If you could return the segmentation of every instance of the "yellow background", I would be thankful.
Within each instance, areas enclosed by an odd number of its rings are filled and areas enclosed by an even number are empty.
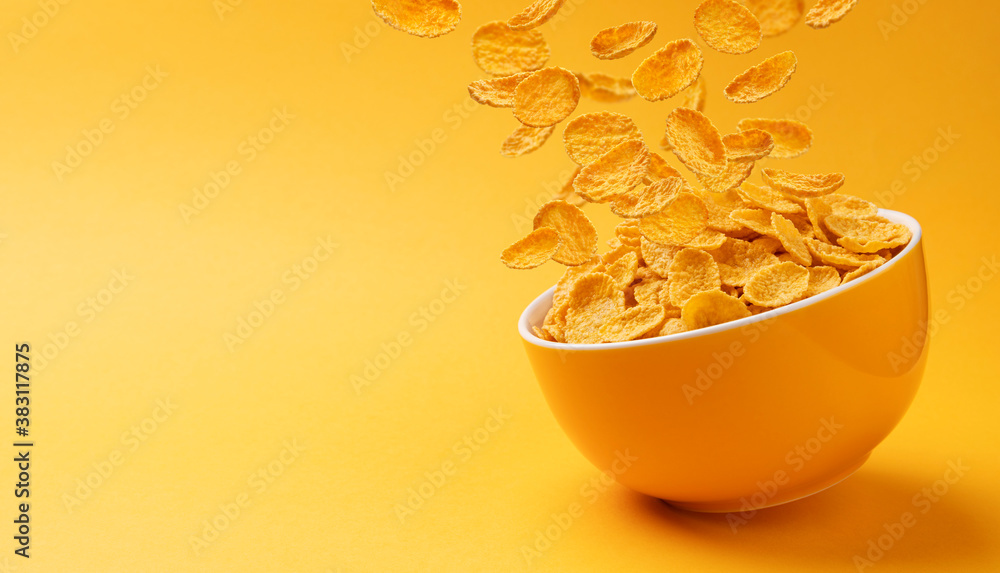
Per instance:
[[[599,474],[568,442],[547,410],[514,330],[519,311],[561,273],[553,263],[531,272],[508,271],[497,260],[500,250],[526,231],[523,219],[572,166],[555,137],[538,152],[512,161],[498,154],[500,142],[517,125],[508,110],[467,107],[466,84],[484,76],[470,59],[469,39],[479,24],[515,14],[521,1],[466,1],[461,27],[436,41],[412,37],[380,25],[367,2],[244,1],[220,15],[212,0],[68,2],[16,50],[10,40],[40,8],[35,0],[7,0],[0,25],[8,43],[0,47],[0,325],[11,372],[14,342],[30,341],[37,367],[71,321],[77,328],[32,380],[31,560],[13,556],[14,463],[0,463],[1,565],[21,571],[738,571],[853,571],[859,555],[958,459],[970,469],[872,568],[876,571],[978,571],[998,568],[997,399],[1000,280],[974,281],[984,261],[1000,254],[996,181],[1000,54],[994,2],[896,1],[912,13],[892,32],[893,2],[864,1],[841,22],[822,32],[800,25],[747,56],[725,56],[706,49],[707,112],[725,133],[742,117],[807,116],[816,138],[809,154],[780,166],[804,172],[843,171],[849,192],[907,211],[924,225],[932,304],[949,318],[935,332],[924,383],[907,417],[852,479],[811,499],[761,512],[734,535],[724,517],[681,512],[615,485],[594,498],[580,491]],[[540,28],[552,45],[552,65],[627,75],[647,55],[672,38],[696,37],[690,19],[697,2],[570,0],[561,18]],[[724,101],[720,90],[731,77],[766,56],[794,49],[800,66],[785,89],[757,105],[739,106]],[[588,40],[598,29],[637,18],[661,25],[654,42],[621,61],[601,62],[589,55]],[[577,111],[612,109],[634,116],[654,146],[672,104],[637,101],[608,106],[583,101]],[[52,166],[105,118],[115,127],[73,172],[59,179]],[[521,552],[573,502],[585,510],[551,546],[528,564]],[[224,338],[276,289],[285,297],[245,342],[230,350]],[[185,221],[180,210],[232,160],[241,171],[201,212]],[[147,65],[169,74],[124,119],[111,108],[117,98],[142,83]],[[269,125],[275,107],[296,116],[251,162],[240,144]],[[396,509],[442,465],[454,471],[417,510],[401,521]],[[409,341],[370,384],[355,389],[351,381],[399,335]],[[328,238],[339,246],[295,289],[283,278]],[[385,178],[437,130],[440,142],[393,190]],[[911,158],[934,146],[940,128],[959,135],[915,181]],[[122,268],[135,277],[98,313],[85,310]],[[13,439],[13,387],[0,400],[0,433]],[[226,527],[197,552],[191,543],[212,519]],[[605,240],[613,221],[603,208],[589,207]],[[486,440],[477,451],[463,450],[466,435]],[[222,511],[241,498],[246,503],[232,520]],[[509,417],[500,427],[486,419],[498,409]],[[465,288],[440,300],[448,280]],[[281,473],[265,483],[258,471]],[[176,406],[166,416],[156,401]],[[966,298],[955,288],[976,287]]]

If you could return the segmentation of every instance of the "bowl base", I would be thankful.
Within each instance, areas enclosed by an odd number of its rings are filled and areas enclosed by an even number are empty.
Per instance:
[[[815,494],[825,490],[845,480],[857,471],[867,460],[870,455],[870,451],[845,470],[820,481],[793,489],[781,491],[762,505],[748,508],[745,498],[730,500],[703,502],[683,502],[663,499],[664,502],[674,507],[690,511],[708,513],[734,513],[757,510],[789,503]]]

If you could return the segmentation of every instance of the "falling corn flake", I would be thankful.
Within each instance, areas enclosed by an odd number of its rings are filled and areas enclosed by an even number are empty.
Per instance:
[[[776,233],[776,237],[781,243],[784,249],[789,256],[790,260],[804,266],[808,266],[812,264],[812,256],[801,235],[793,223],[788,219],[777,213],[771,213],[771,220],[772,226]]]
[[[504,250],[501,256],[501,261],[511,269],[529,269],[537,267],[550,259],[560,249],[560,238],[555,229],[548,227],[541,227],[533,231]]]
[[[670,177],[655,181],[647,185],[641,185],[626,193],[618,195],[611,200],[609,205],[613,213],[623,218],[640,218],[662,211],[676,195],[683,191],[684,181],[678,177]]]
[[[540,70],[535,72],[518,84],[515,90],[514,116],[525,125],[536,127],[545,127],[553,125],[568,117],[576,107],[580,98],[579,82],[573,73],[563,68],[553,67]]]
[[[647,21],[635,21],[602,30],[593,37],[590,44],[592,54],[598,59],[609,60],[621,58],[630,54],[639,48],[649,43],[656,34],[657,26],[655,22]]]
[[[697,178],[707,192],[714,193],[722,193],[738,187],[750,176],[754,165],[754,161],[728,161],[725,169],[722,174],[715,176],[709,176],[701,174],[696,174]]]
[[[376,14],[387,24],[393,28],[415,36],[430,38],[438,37],[454,30],[460,22],[462,14],[461,5],[455,0],[372,0],[372,6]]]
[[[642,62],[632,75],[632,83],[638,94],[648,101],[659,101],[672,97],[693,84],[700,74],[703,64],[703,57],[697,45],[691,39],[681,39],[670,42]]]
[[[698,293],[690,297],[683,306],[681,318],[687,330],[696,330],[752,316],[744,303],[720,290],[711,290]]]
[[[598,72],[584,73],[577,72],[576,74],[580,83],[582,95],[595,101],[606,103],[616,103],[626,101],[634,97],[636,93],[630,78],[622,78]]]
[[[600,328],[604,323],[615,320],[625,309],[624,292],[617,287],[613,278],[605,273],[590,273],[577,280],[570,293],[567,303],[565,336],[568,343],[602,343]]]
[[[804,0],[742,0],[760,23],[764,38],[777,36],[791,29],[804,14]]]
[[[712,256],[708,253],[699,249],[691,248],[684,248],[675,255],[669,269],[668,277],[669,285],[669,295],[671,304],[683,308],[688,299],[700,292],[720,289],[721,283],[718,266]]]
[[[697,236],[706,229],[708,218],[708,210],[703,200],[693,194],[685,192],[679,194],[664,211],[639,219],[639,227],[643,236],[652,241],[667,245],[683,245]]]
[[[762,41],[762,31],[760,23],[751,11],[734,0],[705,0],[696,9],[694,19],[695,28],[707,44],[717,51],[728,54],[746,54],[756,49]]]
[[[756,161],[769,155],[774,148],[774,139],[768,132],[758,129],[750,129],[723,136],[723,142],[726,148],[728,161],[738,161],[745,160]]]
[[[870,262],[883,261],[882,257],[876,254],[856,254],[840,246],[829,244],[818,240],[806,238],[805,241],[813,256],[824,264],[836,267],[840,269],[853,269]]]
[[[508,157],[517,157],[534,151],[540,148],[554,131],[554,126],[537,128],[522,125],[515,129],[513,133],[506,138],[501,147],[501,155]]]
[[[691,108],[676,108],[669,115],[666,122],[666,137],[673,152],[684,165],[693,172],[711,176],[722,175],[727,167],[726,149],[718,130],[707,116]]]
[[[821,293],[839,286],[841,279],[840,275],[836,268],[828,266],[815,266],[808,269],[810,274],[808,287],[803,296],[807,298]]]
[[[870,202],[858,197],[835,193],[818,197],[816,200],[824,203],[829,206],[830,214],[840,215],[857,218],[868,218],[878,216],[878,206]]]
[[[762,178],[767,185],[773,189],[800,198],[816,197],[834,192],[842,186],[845,180],[844,175],[839,173],[804,175],[771,168],[765,168],[761,170]]]
[[[736,77],[725,89],[725,94],[728,99],[736,103],[750,103],[758,101],[776,92],[786,84],[796,69],[797,60],[793,52],[787,51],[775,55],[750,68]]]
[[[531,72],[524,72],[513,75],[474,81],[468,87],[469,95],[478,103],[492,107],[507,108],[514,108],[514,92],[517,85],[531,74]]]
[[[472,40],[473,57],[477,65],[485,72],[497,76],[507,76],[543,68],[550,55],[550,49],[541,33],[535,30],[518,31],[510,29],[504,21],[495,21],[483,25],[474,34]]]
[[[857,0],[818,0],[814,6],[805,14],[805,21],[807,25],[815,29],[820,29],[825,28],[841,20],[846,14],[852,10],[857,3]]]
[[[649,153],[644,143],[640,140],[627,140],[610,149],[596,161],[585,166],[574,182],[574,190],[590,202],[605,202],[620,194],[628,192],[641,183],[646,175],[649,164]]]
[[[809,283],[809,273],[806,268],[793,262],[783,262],[763,268],[755,274],[746,284],[743,291],[744,300],[754,305],[772,308],[786,305],[799,298],[805,293]]]
[[[528,30],[544,24],[556,14],[562,6],[565,0],[537,0],[522,11],[508,20],[507,25],[514,30]]]
[[[774,140],[774,147],[769,156],[773,158],[784,159],[797,157],[803,154],[810,148],[812,141],[812,133],[806,124],[795,120],[783,119],[770,119],[756,118],[754,119],[743,119],[738,124],[738,129],[744,131],[758,129],[768,132]]]
[[[804,212],[803,207],[797,203],[787,198],[782,194],[766,186],[760,186],[749,183],[744,183],[736,190],[742,198],[748,203],[755,207],[787,215],[790,214],[800,214]]]
[[[560,248],[551,258],[557,262],[568,266],[583,264],[590,260],[596,255],[598,247],[598,236],[595,227],[580,208],[561,200],[555,200],[544,204],[534,218],[533,225],[535,229],[550,227],[558,232],[560,239]]]
[[[683,179],[680,173],[670,165],[666,161],[663,157],[651,151],[649,155],[650,161],[645,180],[648,183],[654,181],[671,177],[677,177]]]
[[[570,158],[579,165],[586,165],[595,162],[608,150],[628,140],[642,140],[642,134],[632,119],[622,114],[604,111],[580,115],[567,124],[563,134],[563,140],[566,151]]]

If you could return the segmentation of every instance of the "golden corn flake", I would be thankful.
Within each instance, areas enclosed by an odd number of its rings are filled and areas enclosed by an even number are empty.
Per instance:
[[[668,275],[669,289],[669,301],[675,306],[682,308],[690,297],[700,292],[720,289],[721,283],[718,266],[712,256],[707,252],[693,248],[684,248],[675,255],[669,269]]]
[[[685,192],[679,194],[663,211],[643,218],[639,220],[639,226],[643,236],[652,241],[667,245],[683,245],[697,236],[706,228],[708,220],[708,210],[703,200],[693,194]]]
[[[697,178],[706,191],[716,194],[725,192],[738,187],[750,176],[754,165],[754,161],[728,161],[725,169],[720,175],[712,176],[696,173]]]
[[[643,280],[634,286],[633,290],[635,299],[638,304],[660,304],[660,295],[661,289],[668,283],[663,278],[643,278]]]
[[[774,147],[774,139],[768,132],[758,129],[750,129],[723,136],[723,142],[726,148],[728,161],[737,161],[746,160],[753,161],[761,159],[769,155]]]
[[[633,219],[629,219],[618,224],[615,229],[616,238],[624,245],[631,248],[636,249],[640,247],[642,235],[639,226],[639,222]]]
[[[549,227],[543,227],[533,231],[504,250],[501,256],[501,261],[511,269],[528,269],[537,267],[550,259],[560,249],[560,237],[557,231]]]
[[[726,234],[707,228],[689,241],[685,243],[684,247],[689,247],[707,251],[715,250],[721,247],[727,239]]]
[[[761,170],[762,178],[768,186],[777,191],[783,192],[801,198],[816,197],[834,192],[842,186],[845,180],[844,175],[839,173],[804,175],[771,168],[765,168]]]
[[[840,215],[857,218],[866,218],[878,216],[878,206],[870,202],[858,197],[835,193],[818,197],[816,200],[824,203],[829,206],[831,214]]]
[[[694,25],[698,32],[708,45],[718,51],[729,54],[746,54],[760,46],[762,38],[761,25],[752,12],[734,0],[706,0],[695,10]]]
[[[531,74],[531,72],[523,72],[518,74],[490,79],[474,81],[467,87],[472,99],[479,103],[493,107],[509,108],[514,106],[514,90],[519,83]]]
[[[751,316],[750,312],[744,303],[720,290],[711,290],[698,293],[690,297],[684,305],[682,309],[681,319],[684,323],[687,330],[694,330],[721,324]]]
[[[579,82],[573,73],[565,69],[556,67],[539,70],[523,80],[515,89],[514,115],[522,124],[534,127],[545,127],[553,125],[568,117],[576,107],[580,98]]]
[[[579,165],[586,165],[597,161],[602,155],[615,146],[628,140],[642,140],[642,135],[633,120],[622,114],[605,111],[582,114],[575,118],[567,124],[563,134],[563,140],[566,151],[570,158]]]
[[[835,235],[840,238],[836,241],[844,247],[854,252],[861,253],[874,253],[880,250],[897,247],[908,243],[912,235],[908,228],[904,225],[885,220],[879,217],[871,219],[860,219],[841,215],[831,214],[824,219],[827,228]]]
[[[815,29],[820,29],[825,28],[840,20],[857,4],[857,0],[818,0],[814,6],[806,13],[805,21],[807,25]]]
[[[881,259],[867,262],[863,265],[852,271],[845,273],[840,284],[845,284],[870,272],[883,264],[885,260]]]
[[[668,318],[664,323],[659,332],[659,336],[667,336],[688,331],[684,321],[680,318]]]
[[[757,233],[770,236],[775,236],[776,232],[771,224],[770,212],[762,209],[735,209],[730,214],[730,218]]]
[[[624,292],[617,287],[613,278],[605,273],[591,273],[581,278],[574,284],[567,303],[565,336],[568,343],[602,343],[600,328],[604,323],[615,320],[625,309]]]
[[[591,41],[591,52],[596,58],[607,60],[622,58],[650,42],[653,38],[657,30],[656,22],[646,21],[628,22],[628,23],[602,30],[595,35]]]
[[[416,36],[430,38],[441,36],[455,29],[461,20],[461,5],[455,0],[372,0],[372,6],[376,14],[388,25],[396,29]]]
[[[605,269],[601,257],[595,256],[588,261],[580,265],[567,267],[563,275],[557,283],[553,297],[553,306],[563,306],[568,300],[570,291],[577,280],[588,274],[595,272],[603,272]]]
[[[762,29],[763,37],[771,37],[782,34],[792,28],[797,21],[801,18],[804,12],[804,0],[742,0],[759,21]]]
[[[647,267],[661,277],[667,277],[669,268],[674,258],[682,247],[660,244],[643,237],[641,239],[641,251],[642,257]]]
[[[650,163],[646,174],[645,181],[647,183],[672,177],[683,178],[679,172],[666,162],[663,157],[656,153],[650,151],[649,155]]]
[[[693,84],[700,74],[703,64],[703,58],[701,52],[695,43],[689,39],[681,39],[670,42],[642,62],[632,75],[632,83],[638,94],[648,101],[659,101],[672,97]]]
[[[805,208],[809,219],[816,237],[826,243],[833,243],[827,234],[823,221],[827,215],[832,214],[832,210],[829,204],[824,200],[825,196],[805,199]]]
[[[808,269],[810,275],[807,289],[803,296],[807,298],[821,293],[839,286],[841,279],[840,275],[836,268],[828,266],[815,266]]]
[[[534,151],[540,148],[554,131],[554,126],[537,128],[521,125],[511,135],[506,138],[501,147],[501,155],[508,157],[517,157]]]
[[[746,284],[743,291],[743,299],[754,305],[773,308],[785,305],[801,297],[808,287],[810,274],[806,268],[793,262],[782,262],[764,268],[755,274]]]
[[[614,279],[616,286],[620,289],[624,289],[635,280],[638,267],[638,256],[635,251],[629,251],[626,252],[609,264],[606,263],[606,273]]]
[[[534,28],[543,24],[553,17],[559,10],[562,6],[565,0],[537,0],[522,11],[508,20],[507,25],[514,30],[526,30]]]
[[[560,200],[555,200],[544,204],[536,215],[533,221],[534,228],[550,227],[556,230],[560,237],[561,247],[551,258],[555,261],[569,266],[582,264],[592,259],[597,252],[598,246],[598,235],[595,227],[580,208]]]
[[[596,161],[585,166],[574,182],[574,190],[590,202],[605,202],[620,194],[628,192],[643,181],[649,166],[649,153],[644,143],[640,140],[627,140],[617,145],[603,155]]]
[[[621,342],[635,340],[649,332],[658,329],[663,324],[665,317],[665,311],[663,306],[657,304],[653,305],[641,305],[628,309],[617,317],[603,324],[600,328],[599,334],[604,342]]]
[[[716,260],[718,267],[722,284],[737,287],[742,287],[761,269],[779,262],[776,256],[769,250],[755,241],[753,243],[738,239],[728,238],[720,248],[708,253]]]
[[[598,72],[576,74],[580,83],[582,95],[599,102],[611,103],[627,101],[637,94],[630,78],[621,78]]]
[[[744,203],[734,189],[723,192],[703,193],[699,195],[705,203],[709,213],[708,227],[712,229],[726,233],[738,232],[744,227],[729,216],[733,210],[744,208]]]
[[[842,247],[825,243],[814,239],[804,239],[812,255],[824,264],[836,267],[840,269],[853,269],[861,266],[869,262],[884,260],[876,254],[856,254]]]
[[[740,121],[737,126],[739,130],[744,131],[758,129],[768,132],[774,140],[774,147],[769,156],[773,158],[793,158],[803,154],[808,150],[812,142],[812,133],[806,124],[795,120],[779,119],[748,118]]]
[[[666,136],[673,152],[686,167],[694,172],[710,176],[722,175],[727,167],[726,150],[721,135],[710,119],[699,111],[688,108],[675,108],[668,117],[666,124]]]
[[[623,218],[640,218],[662,211],[676,195],[684,189],[684,182],[680,178],[672,177],[653,182],[648,185],[641,185],[626,193],[621,194],[613,198],[609,205],[613,213]]]
[[[510,29],[505,22],[495,21],[483,25],[474,34],[472,40],[472,51],[475,62],[484,71],[495,76],[508,76],[522,72],[539,70],[544,66],[550,55],[550,50],[541,33],[536,30],[517,31]]]
[[[773,56],[750,68],[736,77],[725,89],[725,94],[728,99],[736,103],[750,103],[758,101],[774,93],[783,87],[788,81],[796,68],[797,60],[793,52],[787,51]]]
[[[790,260],[804,266],[808,266],[812,264],[812,256],[801,235],[790,220],[777,213],[771,213],[771,222],[776,234],[776,238],[780,241]]]
[[[751,241],[751,243],[762,248],[768,252],[773,253],[783,248],[783,246],[779,240],[773,237],[765,236],[761,236]]]
[[[752,206],[783,214],[798,214],[803,213],[804,209],[797,203],[788,199],[782,194],[766,186],[758,186],[751,183],[744,183],[741,187],[736,190],[743,199]]]

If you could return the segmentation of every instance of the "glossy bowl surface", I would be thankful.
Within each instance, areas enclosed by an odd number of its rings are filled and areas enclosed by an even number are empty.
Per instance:
[[[517,325],[531,364],[550,409],[569,438],[584,456],[628,487],[686,509],[721,512],[743,511],[785,503],[820,491],[853,474],[902,418],[917,391],[927,357],[928,298],[921,230],[916,220],[899,212],[881,210],[880,215],[909,227],[914,237],[899,255],[870,273],[843,286],[771,312],[691,332],[645,340],[595,345],[553,343],[536,338],[530,327],[540,325],[551,304],[553,288],[530,303]]]

